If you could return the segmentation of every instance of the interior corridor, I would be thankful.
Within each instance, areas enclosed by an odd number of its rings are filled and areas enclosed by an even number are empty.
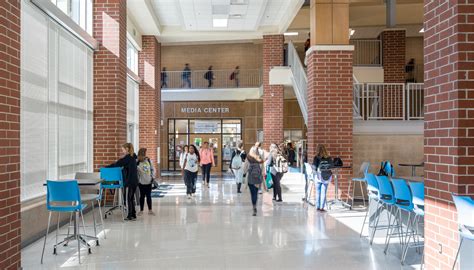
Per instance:
[[[214,176],[209,189],[197,185],[197,196],[189,201],[185,195],[185,187],[179,176],[166,176],[163,181],[172,186],[162,198],[153,198],[153,209],[156,215],[152,216],[145,213],[135,221],[122,222],[118,209],[106,219],[106,240],[100,232],[100,248],[92,247],[92,254],[88,254],[86,249],[81,249],[82,265],[78,264],[76,242],[72,242],[69,247],[60,247],[56,256],[52,254],[55,233],[50,234],[46,247],[44,265],[39,264],[42,246],[44,238],[22,250],[22,269],[191,269],[329,269],[333,270],[366,269],[418,269],[419,258],[416,253],[407,259],[407,266],[400,266],[399,251],[396,245],[392,246],[387,255],[383,255],[383,231],[371,247],[366,238],[359,238],[359,232],[365,212],[343,209],[324,213],[316,212],[314,207],[303,204],[301,199],[304,186],[302,180],[293,178],[290,173],[283,181],[283,203],[272,203],[272,194],[264,192],[259,198],[258,216],[253,218],[248,188],[244,189],[242,194],[237,194],[235,183],[230,175]],[[86,214],[86,223],[92,223],[91,215]],[[87,233],[94,234],[89,226]],[[66,226],[59,231],[65,232]]]

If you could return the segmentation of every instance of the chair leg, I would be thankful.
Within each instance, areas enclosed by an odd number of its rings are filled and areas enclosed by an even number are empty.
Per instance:
[[[347,194],[348,195],[346,199],[346,204],[348,204],[350,191],[352,183],[352,180],[350,180],[349,183]],[[353,198],[352,201],[351,208],[353,205]]]
[[[98,204],[99,212],[101,220],[101,223],[104,234],[104,239],[106,239],[106,233],[104,221],[101,209],[101,202],[102,201],[98,200]]]
[[[388,249],[391,237],[393,233],[393,229],[394,227],[392,225],[392,215],[393,215],[391,206],[390,205],[388,210],[387,208],[388,227],[384,244],[385,246],[384,250],[384,254],[387,254]],[[394,224],[395,222],[395,221],[393,222]],[[395,217],[394,218],[395,220]]]
[[[58,212],[57,221],[57,226],[56,230],[55,243],[57,246],[58,240],[59,224],[60,222],[60,212]]]
[[[71,211],[70,216],[69,223],[67,233],[67,237],[69,237],[71,224],[72,220],[72,216],[73,214]]]
[[[412,224],[411,219],[411,214],[410,212],[409,217],[407,224],[407,232],[405,242],[406,240],[405,246],[404,246],[401,260],[401,264],[403,265],[405,261],[411,237],[413,236],[413,240],[415,244],[416,240],[415,242],[415,234],[413,228],[417,225]],[[412,222],[416,224],[416,214]],[[411,234],[409,233],[410,229],[411,228],[413,233]]]
[[[370,199],[369,197],[369,202],[368,202],[369,204],[367,208],[366,215],[365,215],[361,230],[360,235],[360,237],[362,237],[363,229],[364,229],[366,220],[368,215],[370,211]],[[370,228],[370,223],[369,226]]]
[[[51,219],[52,212],[49,212],[48,224],[45,236],[42,252],[41,260],[41,264],[43,264],[43,260],[45,248],[47,238],[49,231],[49,230]]]
[[[86,235],[85,226],[84,218],[82,210],[80,212],[82,222],[83,230],[84,235]]]
[[[95,211],[94,202],[95,204],[94,200],[91,201],[92,209],[92,215],[93,219],[94,233],[95,237],[99,237],[97,235],[97,226],[95,216]],[[97,245],[99,243],[98,239],[97,241]]]
[[[454,263],[453,264],[452,270],[454,270],[456,265],[459,254],[462,246],[463,240],[462,236],[460,242],[460,243],[456,254]]]
[[[120,201],[121,205],[122,221],[123,222],[125,217],[124,216],[125,206],[124,208],[125,204],[124,199],[123,189],[118,189],[119,193],[120,192],[121,202]]]
[[[366,206],[366,202],[364,194],[363,186],[362,181],[359,181],[361,193],[363,201],[364,209]]]
[[[356,185],[354,184],[352,187],[351,203],[351,207],[355,206],[354,205],[355,193],[355,189]],[[351,181],[350,185],[351,185],[353,181]]]
[[[378,213],[377,216],[375,223],[370,240],[370,245],[372,245],[375,235],[380,218],[381,215],[384,209],[382,208],[385,206],[381,205],[382,206],[378,207],[377,206],[376,213],[381,209],[381,212]]]

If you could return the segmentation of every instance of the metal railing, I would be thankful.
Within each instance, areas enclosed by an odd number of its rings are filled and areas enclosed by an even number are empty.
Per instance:
[[[382,48],[381,41],[373,39],[361,40],[355,39],[350,41],[350,45],[354,45],[353,64],[355,66],[382,66]]]
[[[420,120],[424,119],[424,88],[422,83],[410,83],[406,84],[400,83],[354,83],[353,91],[354,119],[369,120]]]
[[[308,81],[306,71],[292,42],[290,41],[288,45],[288,64],[290,67],[292,75],[291,78],[295,94],[299,104],[305,122],[307,125],[308,115],[307,95]]]
[[[237,74],[232,75],[234,72],[233,68],[228,70],[213,70],[211,77],[207,70],[192,70],[188,72],[178,71],[167,71],[161,74],[162,82],[161,89],[194,89],[217,88],[259,88],[262,84],[262,69],[240,69]]]

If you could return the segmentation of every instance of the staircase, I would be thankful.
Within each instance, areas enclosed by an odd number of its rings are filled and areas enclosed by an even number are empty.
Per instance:
[[[306,125],[308,124],[308,114],[307,95],[308,81],[306,71],[292,42],[291,41],[288,45],[287,55],[288,53],[288,65],[290,69],[290,77],[297,100]]]

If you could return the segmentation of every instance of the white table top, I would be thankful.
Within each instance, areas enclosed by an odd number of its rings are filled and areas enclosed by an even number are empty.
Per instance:
[[[100,179],[76,179],[78,183],[79,186],[94,186],[101,183],[102,180]],[[68,181],[72,179],[60,179],[58,180],[54,180],[57,181]],[[46,183],[42,184],[45,186],[46,186]]]

